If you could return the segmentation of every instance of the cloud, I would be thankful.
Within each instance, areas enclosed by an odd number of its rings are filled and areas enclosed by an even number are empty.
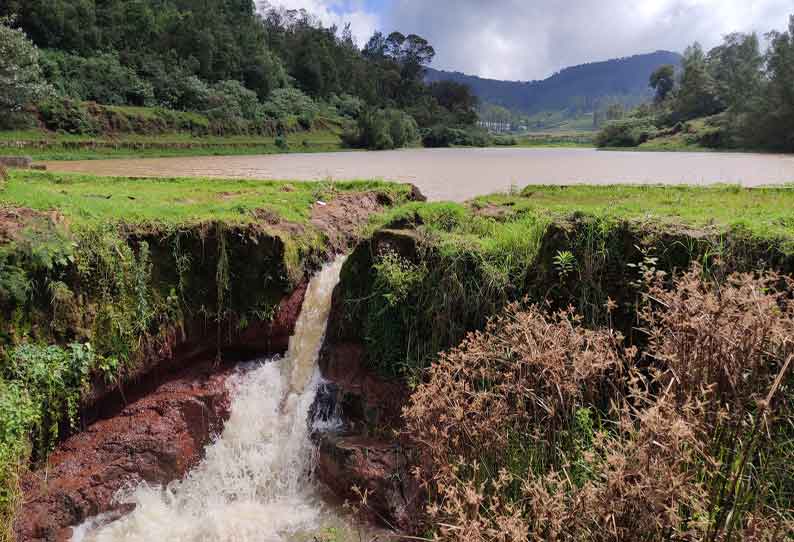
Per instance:
[[[303,9],[316,16],[327,26],[336,25],[341,28],[346,24],[350,23],[354,38],[361,47],[367,41],[379,26],[379,18],[378,14],[368,9],[362,0],[269,0],[269,4],[275,7],[283,7],[289,9]],[[265,2],[257,0],[257,4],[261,7]]]
[[[735,31],[764,33],[772,29],[785,29],[788,15],[794,12],[794,0],[598,0],[336,0],[277,0],[276,3],[292,7],[302,7],[317,14],[326,24],[351,22],[359,44],[363,44],[375,29],[419,34],[428,39],[437,51],[434,67],[501,79],[542,79],[566,66],[663,49],[681,51],[697,39],[707,48],[717,45],[723,35]]]
[[[425,36],[437,50],[435,66],[500,79],[541,79],[566,66],[663,49],[680,51],[698,39],[706,48],[716,45],[723,35],[735,31],[766,31],[785,28],[788,14],[794,12],[794,3],[790,0],[640,0],[633,2],[622,0],[435,0],[397,0],[383,18],[396,28]]]

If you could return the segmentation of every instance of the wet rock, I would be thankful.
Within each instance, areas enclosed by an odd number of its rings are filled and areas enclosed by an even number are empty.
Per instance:
[[[324,435],[320,440],[320,449],[318,465],[318,476],[334,493],[355,503],[362,503],[361,495],[367,495],[362,511],[374,520],[390,528],[410,532],[416,531],[416,523],[423,500],[420,486],[408,471],[409,463],[405,452],[398,443],[357,436]]]
[[[288,348],[289,340],[294,331],[297,320],[300,313],[309,282],[305,280],[295,288],[291,294],[283,299],[275,312],[273,320],[268,322],[259,322],[251,324],[233,341],[232,347],[259,353],[284,353]]]
[[[375,521],[389,528],[415,533],[419,509],[423,502],[421,490],[410,474],[410,451],[404,448],[394,432],[402,426],[401,410],[411,392],[403,382],[383,380],[364,366],[365,350],[362,344],[355,342],[327,343],[320,357],[320,365],[323,376],[332,383],[337,397],[332,401],[343,423],[344,434],[319,434],[318,476],[337,496],[361,505],[363,492],[367,493],[365,512]]]
[[[344,342],[327,346],[320,357],[320,367],[324,378],[336,384],[340,396],[337,402],[342,406],[342,417],[356,426],[361,426],[362,433],[375,426],[397,428],[402,425],[402,408],[407,402],[410,391],[402,381],[396,380],[387,381],[377,376],[364,366],[365,352],[363,345],[353,342]]]
[[[114,417],[91,425],[87,430],[67,439],[50,455],[47,466],[26,474],[22,479],[23,501],[16,518],[14,529],[19,542],[68,540],[71,535],[71,527],[99,513],[129,511],[113,500],[118,491],[133,487],[140,483],[163,484],[182,477],[201,459],[204,447],[221,428],[229,413],[229,397],[226,381],[232,370],[216,368],[211,361],[197,364],[162,384],[151,394],[130,404]]]

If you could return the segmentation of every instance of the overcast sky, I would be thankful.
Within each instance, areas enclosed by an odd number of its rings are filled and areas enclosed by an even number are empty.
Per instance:
[[[724,34],[734,31],[757,31],[762,34],[772,29],[785,30],[789,14],[794,14],[794,0],[270,0],[272,4],[295,8],[304,8],[320,17],[326,24],[350,22],[360,46],[377,28],[387,34],[393,30],[421,35],[429,40],[437,52],[433,67],[493,78],[517,80],[542,79],[566,66],[663,49],[680,51],[697,39],[707,48],[716,45]]]

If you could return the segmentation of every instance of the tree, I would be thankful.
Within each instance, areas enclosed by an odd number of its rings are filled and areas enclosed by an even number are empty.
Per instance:
[[[708,55],[708,63],[710,72],[715,82],[717,92],[720,98],[731,112],[738,113],[750,110],[754,101],[758,99],[761,93],[764,60],[760,50],[758,37],[754,34],[733,33],[725,37],[723,44],[712,49]]]
[[[655,98],[656,103],[662,103],[674,89],[675,85],[675,66],[667,64],[660,67],[651,74],[649,82],[649,86],[656,91]]]
[[[794,14],[789,19],[788,32],[773,32],[768,35],[770,45],[766,56],[768,83],[764,97],[763,112],[761,116],[759,137],[762,143],[768,146],[788,151],[794,151]]]
[[[700,44],[696,43],[686,49],[682,63],[682,71],[676,96],[675,113],[678,118],[673,120],[688,120],[699,117],[712,115],[720,112],[726,108],[719,98],[715,82],[708,68],[706,57]]]
[[[472,124],[476,122],[477,118],[476,108],[478,104],[478,98],[471,93],[471,89],[467,86],[451,81],[441,81],[430,84],[430,92],[440,106],[452,113],[455,118],[454,122],[457,124]]]
[[[41,99],[49,92],[49,88],[44,80],[39,60],[39,51],[21,30],[11,28],[5,21],[0,21],[0,110],[11,111],[18,111],[27,105]]]

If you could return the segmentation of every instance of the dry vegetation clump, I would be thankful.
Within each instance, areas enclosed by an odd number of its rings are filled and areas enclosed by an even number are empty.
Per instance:
[[[794,365],[794,305],[784,281],[776,276],[732,275],[719,284],[704,282],[697,267],[667,288],[653,277],[640,313],[649,338],[643,350],[623,347],[621,337],[609,329],[589,330],[571,313],[546,314],[540,307],[512,305],[483,332],[471,334],[459,347],[441,355],[405,410],[408,434],[416,442],[421,459],[414,472],[428,489],[427,525],[440,539],[470,541],[547,540],[607,541],[630,540],[780,540],[794,535]]]

